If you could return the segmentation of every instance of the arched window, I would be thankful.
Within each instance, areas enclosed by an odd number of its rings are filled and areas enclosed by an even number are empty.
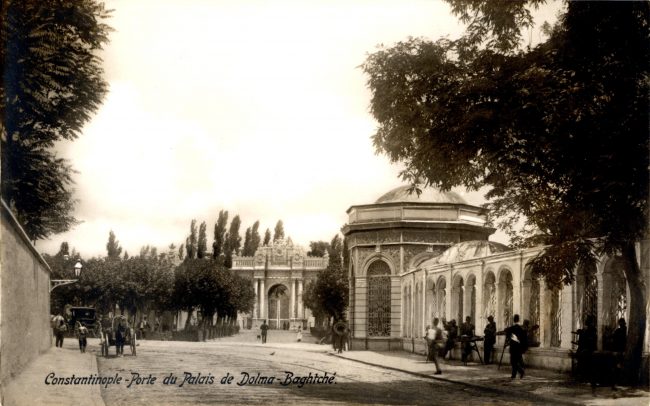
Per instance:
[[[619,318],[627,318],[628,299],[626,278],[624,272],[624,263],[620,257],[611,259],[606,265],[603,275],[603,284],[606,289],[603,296],[603,307],[604,313],[602,318],[603,328],[603,347],[607,349],[611,348],[613,331],[616,329]]]
[[[592,315],[597,322],[597,307],[598,285],[595,266],[591,267],[582,267],[578,270],[577,277],[577,298],[579,302],[577,307],[578,313],[577,321],[578,325],[577,328],[584,328],[586,318]]]
[[[499,307],[498,311],[499,317],[497,321],[501,328],[505,328],[513,323],[513,292],[512,275],[509,270],[503,270],[500,275],[498,285],[499,303]]]
[[[436,291],[437,301],[436,299],[437,305],[436,310],[436,317],[441,319],[446,318],[446,282],[444,278],[440,278],[437,284]]]
[[[483,289],[483,299],[484,317],[486,318],[492,316],[498,319],[496,311],[496,282],[494,274],[491,272],[487,272],[485,276]]]
[[[462,323],[463,319],[464,295],[463,277],[456,277],[453,284],[452,289],[452,318],[456,320],[458,324]]]
[[[383,261],[379,260],[372,263],[368,269],[367,273],[368,285],[368,312],[367,329],[369,337],[381,337],[390,336],[391,326],[391,310],[390,306],[391,292],[390,267]]]

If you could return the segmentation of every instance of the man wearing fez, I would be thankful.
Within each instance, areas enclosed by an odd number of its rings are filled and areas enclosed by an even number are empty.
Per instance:
[[[488,316],[488,322],[484,330],[484,356],[485,364],[491,364],[491,360],[494,346],[496,341],[496,333],[497,331],[496,324],[492,315]]]

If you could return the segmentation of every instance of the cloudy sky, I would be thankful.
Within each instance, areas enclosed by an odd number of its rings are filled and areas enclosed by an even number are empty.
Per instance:
[[[180,245],[189,233],[190,220],[207,221],[209,245],[219,210],[241,215],[243,231],[259,219],[262,233],[282,218],[287,236],[305,247],[312,240],[330,240],[347,220],[345,212],[350,205],[369,203],[399,184],[398,169],[383,156],[375,155],[370,138],[377,126],[369,112],[370,95],[360,65],[378,44],[389,45],[412,36],[456,38],[463,29],[441,0],[352,0],[268,1],[113,0],[105,3],[114,10],[108,23],[115,29],[102,55],[110,91],[101,108],[77,141],[60,145],[61,155],[71,159],[76,170],[77,218],[83,222],[70,231],[36,243],[40,251],[54,254],[65,240],[85,257],[104,255],[109,231],[113,230],[124,249],[134,255],[146,243],[162,249],[172,243]],[[540,21],[551,20],[556,11],[551,8],[540,11]],[[480,193],[467,196],[469,203],[482,203]]]

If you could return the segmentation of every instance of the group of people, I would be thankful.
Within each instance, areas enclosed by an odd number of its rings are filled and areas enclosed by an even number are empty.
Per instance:
[[[427,344],[427,361],[434,362],[437,375],[442,373],[438,360],[439,355],[445,358],[448,353],[451,360],[451,354],[456,342],[460,340],[462,344],[461,361],[466,363],[473,350],[478,348],[474,344],[480,337],[475,336],[475,327],[468,316],[459,328],[454,319],[447,323],[443,320],[444,329],[440,328],[440,320],[434,317],[433,326],[426,326],[425,337]],[[503,333],[506,338],[505,344],[509,349],[512,372],[511,379],[515,378],[518,373],[522,379],[525,373],[523,359],[523,355],[528,348],[528,332],[519,323],[519,315],[514,315],[512,325],[505,329]],[[489,316],[487,325],[484,330],[484,363],[489,365],[492,361],[492,355],[498,332],[493,316]]]
[[[62,348],[66,332],[68,331],[68,323],[60,313],[51,318],[51,325],[55,338],[55,346],[58,348]],[[80,352],[85,353],[87,345],[87,337],[89,333],[87,327],[77,320],[75,327],[75,332],[78,339]]]
[[[619,381],[622,368],[627,338],[627,328],[625,319],[621,317],[618,321],[618,325],[611,337],[611,350],[613,357],[607,359],[599,360],[595,355],[597,348],[597,335],[596,320],[593,315],[589,315],[585,320],[585,326],[573,333],[577,335],[577,341],[571,342],[577,345],[575,356],[577,363],[577,376],[589,382],[594,391],[599,379],[598,372],[603,371],[609,371],[613,372],[608,378],[612,387],[615,388],[616,383]],[[613,365],[607,366],[607,362],[613,363]]]

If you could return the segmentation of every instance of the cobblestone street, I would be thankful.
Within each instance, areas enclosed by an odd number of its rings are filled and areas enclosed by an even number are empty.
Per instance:
[[[102,397],[107,405],[142,404],[184,405],[195,404],[304,404],[393,404],[397,405],[426,404],[522,404],[516,399],[504,399],[502,395],[487,393],[460,385],[417,377],[404,373],[366,365],[328,355],[329,347],[310,344],[272,344],[265,346],[254,343],[212,342],[203,343],[142,341],[136,358],[128,355],[116,359],[112,350],[110,358],[98,358],[99,373],[103,376],[113,376],[117,373],[125,379],[132,380],[132,373],[139,373],[141,378],[156,377],[156,382],[150,385],[133,383],[128,387],[129,382],[102,389]],[[295,376],[321,375],[335,376],[332,384],[292,384],[285,386],[288,371]],[[257,382],[239,386],[244,372],[251,377],[274,377],[272,383]],[[178,379],[175,385],[163,385],[163,379],[171,373]],[[197,378],[196,384],[189,384],[190,379],[181,386],[186,372]],[[221,379],[228,375],[233,377],[231,384],[221,384]],[[213,384],[203,383],[198,374]]]

